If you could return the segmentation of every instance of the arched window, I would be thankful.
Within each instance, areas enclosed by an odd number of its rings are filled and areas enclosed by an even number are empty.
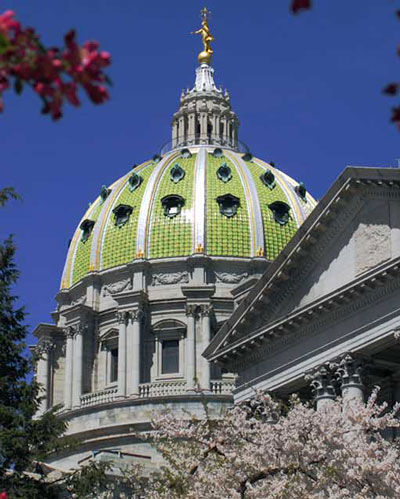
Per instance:
[[[183,365],[184,339],[186,335],[186,326],[182,323],[176,320],[171,319],[162,321],[153,326],[152,330],[155,337],[156,346],[155,350],[156,378],[163,379],[170,377],[184,377]]]

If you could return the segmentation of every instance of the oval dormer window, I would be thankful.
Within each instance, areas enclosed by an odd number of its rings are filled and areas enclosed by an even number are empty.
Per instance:
[[[172,167],[170,174],[171,181],[172,181],[175,183],[177,183],[184,179],[185,173],[185,172],[181,166],[177,163]]]
[[[181,150],[181,157],[187,159],[192,157],[192,155],[189,149],[185,148]]]
[[[133,210],[133,207],[128,205],[122,204],[121,204],[114,208],[113,211],[115,218],[115,224],[117,227],[121,227],[127,223],[131,214]]]
[[[276,184],[275,177],[275,176],[270,169],[267,169],[260,177],[261,179],[265,186],[266,185],[270,190],[274,189]]]
[[[139,175],[135,173],[133,173],[129,178],[129,190],[132,192],[139,188],[143,181],[143,178]]]
[[[272,211],[274,218],[274,219],[277,223],[281,225],[285,225],[289,222],[290,216],[290,207],[286,203],[278,201],[274,202],[268,206],[271,211]]]
[[[170,195],[160,199],[164,210],[164,215],[170,218],[173,218],[180,214],[185,202],[181,196],[177,195]]]
[[[103,185],[100,194],[102,204],[107,198],[111,192],[111,189],[107,188],[107,186]]]
[[[232,178],[232,172],[229,166],[225,163],[224,163],[218,168],[217,173],[217,177],[222,181],[226,183]]]
[[[155,164],[160,162],[162,158],[162,156],[158,154],[155,154],[152,159]]]
[[[307,190],[305,184],[302,182],[301,182],[296,186],[295,190],[301,199],[305,202],[307,202],[307,196],[306,198]]]
[[[80,228],[82,231],[81,241],[84,243],[88,240],[90,236],[93,229],[93,227],[95,223],[93,220],[86,219],[80,224]]]
[[[243,154],[242,159],[247,162],[251,162],[253,158],[253,156],[250,152],[246,152],[248,153]]]
[[[214,157],[219,158],[223,157],[223,152],[221,148],[215,148],[212,154],[213,154]]]
[[[228,218],[230,218],[236,215],[239,207],[240,207],[240,199],[230,194],[225,194],[227,195],[220,196],[215,200],[219,203],[220,213]]]

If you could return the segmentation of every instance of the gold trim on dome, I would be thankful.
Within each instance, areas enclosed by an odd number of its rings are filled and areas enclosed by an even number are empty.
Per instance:
[[[142,249],[139,249],[136,255],[137,260],[138,259],[140,259],[144,258],[144,253]]]
[[[195,253],[204,253],[204,249],[203,245],[199,242],[196,247],[195,249]]]

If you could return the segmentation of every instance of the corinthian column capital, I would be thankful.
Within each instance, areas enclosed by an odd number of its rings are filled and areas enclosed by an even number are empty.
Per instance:
[[[331,366],[328,362],[310,371],[305,374],[305,380],[309,382],[316,402],[317,406],[319,406],[322,400],[334,400],[336,396],[336,392],[334,384],[335,378],[335,373],[331,370]]]

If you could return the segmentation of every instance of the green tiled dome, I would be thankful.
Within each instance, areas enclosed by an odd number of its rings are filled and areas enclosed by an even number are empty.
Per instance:
[[[317,203],[308,193],[302,191],[301,185],[271,165],[256,158],[250,158],[229,149],[220,149],[216,155],[212,146],[193,146],[188,149],[171,151],[161,158],[157,157],[138,166],[110,186],[92,203],[80,222],[70,245],[62,279],[62,289],[71,287],[92,271],[100,271],[120,266],[139,258],[156,259],[188,256],[194,253],[203,253],[211,256],[240,257],[244,258],[263,257],[272,261],[287,243]]]

